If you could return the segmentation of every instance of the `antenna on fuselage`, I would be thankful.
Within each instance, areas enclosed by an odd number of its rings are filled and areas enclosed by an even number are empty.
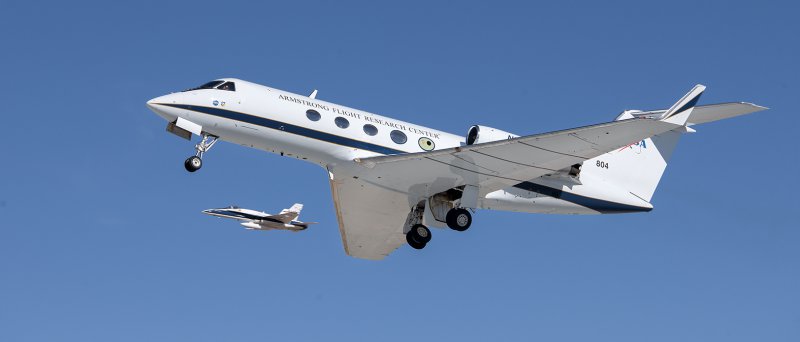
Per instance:
[[[310,97],[308,98],[315,99],[318,92],[317,88],[316,90],[315,88],[309,96]]]

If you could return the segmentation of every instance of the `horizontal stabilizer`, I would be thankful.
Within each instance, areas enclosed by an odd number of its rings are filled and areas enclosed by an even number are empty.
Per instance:
[[[687,125],[701,124],[744,115],[768,109],[768,108],[751,103],[743,102],[731,102],[729,103],[721,103],[694,107],[687,121]],[[665,114],[667,110],[652,110],[650,111],[638,111],[631,113],[635,117],[643,117],[650,118],[661,117]]]

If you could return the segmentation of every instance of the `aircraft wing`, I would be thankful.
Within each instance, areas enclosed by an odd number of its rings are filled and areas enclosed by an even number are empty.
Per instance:
[[[482,195],[564,169],[573,165],[642,140],[684,126],[664,121],[643,118],[624,120],[589,126],[474,145],[447,149],[430,152],[367,158],[355,161],[364,167],[354,171],[354,175],[364,180],[422,199],[451,188],[466,185],[476,186]]]
[[[359,258],[375,260],[382,259],[400,246],[406,242],[403,227],[409,211],[408,194],[394,191],[350,177],[336,177],[332,173],[330,183],[343,245],[347,254]]]
[[[489,193],[555,172],[656,135],[674,130],[686,130],[685,126],[704,87],[698,84],[671,108],[656,115],[644,116],[588,126],[473,145],[426,152],[356,159],[353,163],[330,166],[331,184],[344,246],[348,255],[370,259],[380,259],[404,243],[403,229],[410,211],[419,201],[452,188],[467,185],[477,187],[479,199]]]
[[[682,127],[673,123],[651,119],[629,119],[614,122],[487,143],[428,152],[367,158],[329,168],[331,175],[331,187],[345,251],[351,256],[368,259],[380,259],[405,243],[404,226],[410,210],[421,200],[443,191],[463,185],[478,186],[480,196],[554,172],[658,134]]]
[[[299,214],[298,212],[282,212],[282,213],[274,215],[268,216],[267,218],[278,220],[284,223],[288,223],[297,218]]]
[[[269,216],[269,218],[278,220],[284,223],[289,223],[297,218],[303,208],[303,204],[299,203],[295,203],[293,206],[287,209],[283,209],[279,214]]]
[[[667,110],[649,112],[644,115],[636,113],[633,118],[582,127],[479,144],[426,152],[358,159],[354,162],[364,167],[353,171],[354,177],[400,192],[409,194],[413,203],[448,189],[464,185],[477,186],[479,196],[555,172],[650,137],[673,130],[686,130],[685,125],[709,122],[762,110],[767,108],[748,103],[729,103],[694,107],[705,87],[698,85]]]

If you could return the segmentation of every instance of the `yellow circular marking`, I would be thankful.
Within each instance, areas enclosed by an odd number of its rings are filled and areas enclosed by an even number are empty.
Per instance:
[[[434,149],[435,148],[435,144],[431,139],[426,137],[421,137],[418,141],[420,147],[425,151],[430,151]]]

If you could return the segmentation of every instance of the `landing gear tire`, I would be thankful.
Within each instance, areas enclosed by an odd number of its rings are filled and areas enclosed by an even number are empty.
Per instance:
[[[202,167],[202,160],[200,157],[196,156],[191,156],[185,160],[184,165],[187,171],[190,172],[194,172],[198,170]]]
[[[413,248],[417,249],[421,249],[425,247],[428,242],[430,242],[432,235],[428,228],[421,224],[415,224],[412,228],[406,235],[406,239],[409,245]]]
[[[421,224],[415,224],[409,233],[413,233],[412,237],[417,241],[426,244],[431,240],[432,236],[430,230],[425,226]]]
[[[421,243],[414,240],[411,234],[409,233],[410,234],[406,234],[406,238],[407,242],[412,248],[417,249],[423,249],[426,245],[425,243]]]
[[[461,208],[455,208],[450,210],[449,210],[446,216],[446,222],[449,228],[458,231],[464,231],[468,229],[471,225],[472,219],[470,212],[468,210]]]
[[[202,158],[205,152],[208,152],[214,145],[217,141],[219,137],[211,135],[207,133],[202,133],[202,139],[195,147],[196,152],[195,156],[190,157],[185,160],[184,165],[188,172],[195,172],[202,167]]]

